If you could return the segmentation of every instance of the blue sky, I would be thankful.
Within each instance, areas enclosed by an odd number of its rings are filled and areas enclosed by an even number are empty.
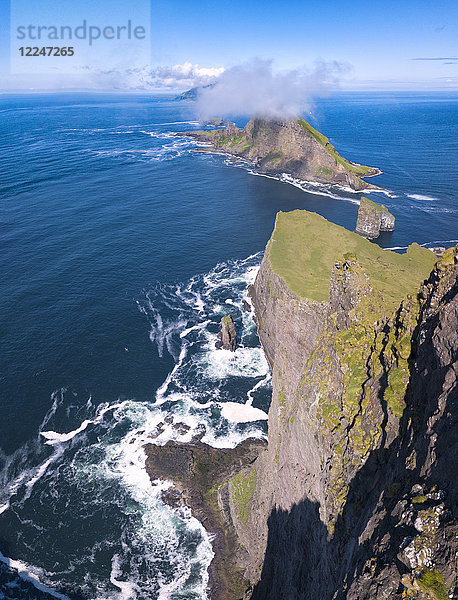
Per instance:
[[[129,90],[183,88],[221,70],[257,57],[272,60],[275,70],[292,69],[304,64],[310,65],[317,59],[342,62],[349,68],[341,84],[344,89],[369,90],[425,90],[458,89],[458,3],[450,1],[398,0],[345,2],[320,0],[280,2],[238,0],[222,3],[212,1],[160,0],[90,0],[32,0],[0,0],[0,65],[1,89],[22,89],[87,88]],[[105,40],[79,49],[73,61],[61,59],[54,64],[48,59],[29,59],[24,69],[18,59],[19,41],[13,38],[10,49],[10,3],[15,27],[18,23],[65,24],[78,25],[84,19],[101,27],[126,22],[129,17],[146,26],[151,37],[134,45],[123,42],[117,46]],[[188,65],[176,79],[177,70],[168,70],[174,65]],[[145,23],[146,13],[150,12],[149,23]]]

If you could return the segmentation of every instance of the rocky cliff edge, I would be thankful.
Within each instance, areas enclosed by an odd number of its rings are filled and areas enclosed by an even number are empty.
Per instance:
[[[273,371],[273,394],[269,417],[269,445],[254,462],[228,481],[230,515],[240,543],[238,558],[253,586],[246,596],[254,599],[337,600],[341,599],[420,598],[439,600],[456,597],[458,534],[456,516],[457,446],[456,427],[458,321],[457,248],[449,248],[439,260],[429,251],[414,244],[402,255],[384,250],[306,210],[279,214],[252,292],[260,339]]]

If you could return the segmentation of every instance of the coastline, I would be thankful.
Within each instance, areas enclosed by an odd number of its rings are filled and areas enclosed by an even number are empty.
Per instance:
[[[209,142],[208,145],[199,147],[192,150],[191,153],[199,153],[220,155],[233,160],[237,159],[247,161],[253,170],[256,170],[257,174],[278,177],[282,175],[287,175],[292,177],[298,181],[307,184],[316,184],[345,187],[336,182],[330,182],[324,178],[306,179],[297,176],[282,170],[274,171],[267,169],[262,169],[259,164],[240,153],[228,151],[227,149],[223,149]],[[354,193],[377,191],[384,192],[385,189],[374,184],[366,182],[365,179],[375,177],[380,175],[384,172],[376,167],[372,167],[370,172],[363,176],[359,176],[359,180],[366,185],[360,189],[349,187]],[[178,132],[173,134],[173,137],[187,137],[194,140],[203,141],[194,134],[198,132]],[[350,161],[346,161],[355,166],[359,165]]]

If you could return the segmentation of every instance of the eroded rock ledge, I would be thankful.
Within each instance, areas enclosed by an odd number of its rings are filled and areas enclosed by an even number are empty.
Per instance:
[[[250,489],[242,489],[241,498],[237,501],[237,482],[240,477],[240,473],[252,469],[252,462],[266,446],[265,440],[248,439],[233,449],[216,449],[197,440],[192,443],[185,444],[171,441],[162,446],[150,444],[145,446],[147,471],[152,481],[156,479],[171,480],[175,487],[164,496],[164,500],[172,506],[182,503],[191,508],[193,514],[204,526],[207,532],[215,536],[212,543],[215,556],[209,568],[211,600],[228,600],[232,598],[240,598],[249,584],[244,577],[241,565],[243,560],[239,542],[232,524],[231,512],[243,510],[243,502],[247,502]],[[227,483],[235,474],[235,483]],[[253,484],[251,492],[255,489]]]

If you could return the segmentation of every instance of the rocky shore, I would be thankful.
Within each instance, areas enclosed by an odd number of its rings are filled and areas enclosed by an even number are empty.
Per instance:
[[[231,478],[242,470],[248,468],[266,445],[264,440],[246,440],[233,449],[217,449],[209,446],[196,439],[192,443],[186,444],[171,441],[162,446],[150,444],[145,447],[146,457],[146,469],[153,483],[156,479],[171,480],[175,486],[163,496],[165,502],[175,507],[183,504],[191,508],[193,514],[213,537],[212,545],[215,556],[209,568],[210,596],[212,600],[227,600],[231,598],[241,598],[249,583],[244,577],[241,559],[239,555],[240,545],[232,524],[231,511],[238,509],[231,506],[234,502],[228,483]]]

